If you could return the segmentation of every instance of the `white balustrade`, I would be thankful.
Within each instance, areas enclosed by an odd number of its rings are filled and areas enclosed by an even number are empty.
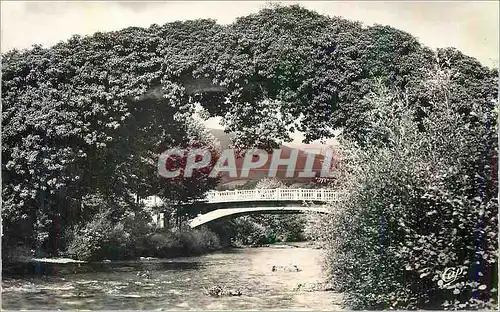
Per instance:
[[[291,200],[317,201],[330,202],[339,200],[338,192],[336,191],[325,189],[255,189],[251,190],[220,191],[211,191],[207,193],[206,199],[209,203],[226,202],[254,201],[261,200]]]

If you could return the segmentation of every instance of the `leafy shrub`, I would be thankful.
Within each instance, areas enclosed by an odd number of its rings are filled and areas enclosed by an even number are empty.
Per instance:
[[[234,245],[240,246],[251,245],[256,245],[268,243],[274,238],[269,238],[270,234],[263,225],[259,223],[254,221],[250,216],[242,216],[231,221],[230,225],[234,232],[232,239]]]
[[[305,226],[305,220],[303,216],[299,214],[265,214],[263,215],[252,215],[239,217],[231,221],[229,226],[232,228],[232,236],[233,244],[238,246],[247,245],[255,245],[270,244],[278,242],[282,242],[301,241],[305,239],[303,231]]]
[[[184,229],[179,235],[180,241],[183,246],[185,253],[189,255],[194,254],[199,254],[207,251],[211,251],[220,248],[220,243],[219,239],[216,234],[212,232],[205,227],[200,228],[202,229],[198,229],[188,230]]]
[[[67,249],[67,254],[72,257],[81,260],[89,261],[94,260],[99,260],[105,257],[104,252],[104,246],[109,244],[114,228],[112,224],[108,219],[106,213],[99,213],[89,222],[82,226],[78,226],[68,234],[69,240],[68,238],[69,243]]]
[[[141,256],[148,248],[148,236],[152,230],[149,224],[151,220],[151,215],[140,207],[131,205],[125,209],[109,202],[104,202],[101,207],[101,211],[92,216],[90,221],[74,227],[68,231],[66,239],[68,243],[66,254],[77,259],[92,261],[105,259],[118,260],[132,259]]]
[[[303,215],[299,214],[284,214],[282,215],[271,215],[274,225],[273,227],[276,233],[277,241],[284,242],[292,242],[301,241],[305,240],[304,230],[305,224],[305,219]]]
[[[20,246],[15,246],[7,249],[3,249],[2,256],[2,263],[5,264],[14,263],[25,262],[29,260],[34,257],[34,252],[28,247],[24,245],[18,245]]]
[[[333,283],[339,291],[345,292],[346,303],[353,309],[419,308],[472,309],[493,307],[496,303],[498,259],[497,227],[498,221],[497,183],[490,161],[497,152],[497,137],[490,108],[473,104],[473,114],[465,117],[456,112],[445,99],[439,98],[434,102],[433,111],[426,111],[427,116],[419,125],[407,107],[382,88],[370,101],[375,107],[372,115],[367,117],[373,131],[365,148],[361,149],[344,140],[345,152],[342,169],[345,173],[343,188],[348,194],[344,201],[333,206],[331,215],[324,217],[313,232],[321,239],[328,252],[325,263]],[[463,269],[464,273],[448,285],[442,279],[446,268]]]
[[[161,230],[149,236],[148,241],[148,245],[149,247],[146,254],[151,256],[168,258],[169,257],[193,255],[200,254],[204,252],[212,251],[220,248],[220,242],[217,235],[204,227],[197,229],[191,229],[186,227],[179,231],[178,229],[172,230]]]

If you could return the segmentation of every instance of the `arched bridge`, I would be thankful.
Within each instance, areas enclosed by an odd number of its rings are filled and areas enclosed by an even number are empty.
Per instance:
[[[190,226],[193,228],[217,219],[229,216],[248,214],[258,212],[311,212],[328,213],[331,211],[327,207],[315,205],[311,206],[304,205],[305,202],[320,203],[324,204],[339,201],[341,193],[335,191],[324,189],[256,189],[252,190],[214,191],[208,192],[205,201],[201,202],[205,204],[205,213],[199,215],[190,221]]]

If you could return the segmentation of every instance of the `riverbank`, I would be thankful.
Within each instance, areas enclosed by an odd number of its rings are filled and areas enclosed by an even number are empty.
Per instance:
[[[283,248],[303,248],[320,249],[319,245],[314,241],[302,241],[298,242],[278,242],[271,244],[266,244],[258,247],[262,247]]]
[[[94,261],[85,261],[66,257],[24,258],[20,261],[2,264],[2,274],[5,276],[24,276],[47,275],[53,275],[60,269],[72,272],[77,272],[82,264],[87,265],[97,266],[101,264],[127,264],[168,261],[177,258],[189,258],[198,257],[211,254],[211,253],[224,252],[237,249],[261,249],[265,248],[276,249],[318,249],[314,241],[306,241],[304,242],[282,242],[257,246],[252,245],[246,246],[220,245],[216,248],[195,254],[183,253],[181,249],[172,250],[163,257],[141,256],[134,259],[123,259],[117,260],[105,259]]]

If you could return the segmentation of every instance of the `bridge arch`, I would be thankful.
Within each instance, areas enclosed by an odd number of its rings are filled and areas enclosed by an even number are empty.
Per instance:
[[[236,216],[254,213],[257,212],[306,212],[325,213],[329,213],[331,212],[328,208],[324,207],[291,206],[277,207],[270,207],[265,206],[261,207],[233,208],[217,209],[204,214],[201,214],[190,221],[189,224],[191,228],[195,228],[202,225],[215,220],[230,216]]]

